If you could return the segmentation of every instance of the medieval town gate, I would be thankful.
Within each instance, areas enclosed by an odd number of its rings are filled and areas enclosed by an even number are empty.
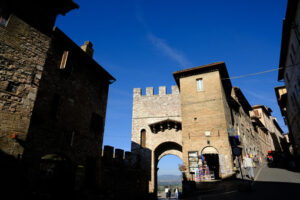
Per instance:
[[[154,96],[153,88],[147,88],[145,97],[142,93],[140,88],[135,88],[134,91],[133,114],[132,123],[132,152],[140,155],[143,164],[143,168],[146,170],[149,181],[149,192],[156,192],[157,186],[157,164],[162,157],[169,154],[175,155],[182,159],[182,138],[181,131],[182,127],[181,122],[180,97],[178,88],[173,85],[171,94],[166,94],[166,87],[159,87],[159,94]]]

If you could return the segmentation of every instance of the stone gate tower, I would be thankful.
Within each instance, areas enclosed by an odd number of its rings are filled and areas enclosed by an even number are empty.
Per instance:
[[[149,192],[155,192],[157,177],[157,163],[164,155],[171,154],[176,155],[182,159],[181,115],[180,94],[177,86],[172,86],[172,93],[167,95],[166,87],[159,87],[159,94],[155,96],[152,87],[146,88],[146,96],[142,95],[142,91],[141,88],[134,88],[133,101],[132,128],[132,152],[140,155],[143,165],[142,167],[147,171],[147,175],[149,179]]]

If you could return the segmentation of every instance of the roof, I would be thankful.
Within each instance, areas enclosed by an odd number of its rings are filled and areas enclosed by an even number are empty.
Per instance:
[[[278,80],[282,80],[284,77],[285,66],[286,60],[288,56],[288,50],[290,39],[293,23],[294,20],[297,12],[297,8],[298,6],[299,0],[288,0],[288,1],[285,18],[283,21],[282,35],[281,46],[280,59],[279,63],[279,67]]]
[[[53,31],[53,34],[54,36],[60,44],[73,50],[71,51],[73,52],[81,58],[80,60],[84,60],[83,59],[88,63],[86,66],[87,67],[92,67],[96,69],[96,72],[100,72],[109,82],[110,83],[112,83],[117,80],[109,73],[98,63],[91,57],[85,52],[76,44],[66,35],[58,28],[56,26]]]
[[[280,86],[273,88],[275,89],[275,93],[278,100],[280,98],[279,91],[279,90],[284,89],[286,89],[286,86]]]
[[[273,120],[273,122],[277,128],[280,132],[282,135],[283,131],[277,121],[276,118],[271,119]]]
[[[230,94],[232,86],[231,81],[230,81],[228,72],[226,67],[225,62],[215,62],[217,63],[213,63],[206,65],[200,66],[179,71],[173,73],[173,76],[179,88],[180,88],[180,78],[191,76],[204,73],[215,71],[219,71],[220,73],[220,74],[224,88]]]
[[[245,111],[247,115],[249,115],[249,111],[253,109],[252,108],[250,104],[239,87],[233,87],[233,89],[237,98],[238,98],[239,103],[241,104]]]
[[[253,109],[258,108],[262,108],[265,112],[271,116],[272,109],[264,105],[256,105],[252,106]]]

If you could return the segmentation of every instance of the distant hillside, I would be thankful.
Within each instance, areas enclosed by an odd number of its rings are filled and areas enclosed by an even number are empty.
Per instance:
[[[161,185],[171,185],[169,184],[174,185],[181,184],[181,175],[159,175],[158,178],[158,184]]]

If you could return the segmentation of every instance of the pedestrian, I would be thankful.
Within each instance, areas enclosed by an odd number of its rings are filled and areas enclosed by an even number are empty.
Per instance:
[[[171,187],[169,187],[168,194],[168,199],[172,198],[171,197]]]
[[[258,159],[259,158],[255,155],[253,159],[254,163],[254,164],[255,169],[258,165],[258,161],[259,163]]]
[[[254,180],[253,164],[253,160],[249,157],[249,154],[246,154],[246,158],[245,156],[243,160],[243,165],[244,167],[247,171],[248,175],[251,180]]]
[[[166,199],[168,199],[169,189],[167,185],[165,188]]]
[[[176,200],[178,200],[179,194],[179,190],[177,186],[174,191]]]

